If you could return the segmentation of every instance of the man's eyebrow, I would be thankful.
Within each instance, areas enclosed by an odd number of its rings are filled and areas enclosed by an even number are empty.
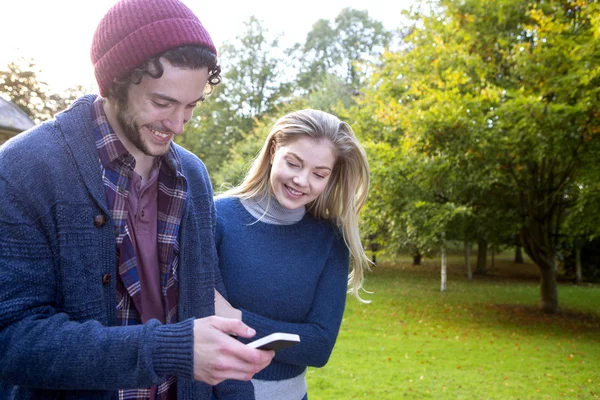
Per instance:
[[[150,93],[151,97],[178,104],[180,103],[178,100],[166,95],[159,93]],[[189,104],[204,101],[204,95],[201,96],[201,97],[196,100],[189,103]]]
[[[304,164],[304,160],[295,153],[291,152],[286,153],[289,155],[291,155],[297,159],[297,160],[303,164]],[[331,171],[331,168],[326,166],[316,166],[315,169],[325,169]]]

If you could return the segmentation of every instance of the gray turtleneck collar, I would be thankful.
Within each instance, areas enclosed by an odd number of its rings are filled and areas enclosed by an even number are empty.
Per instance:
[[[264,223],[280,225],[291,225],[297,223],[304,217],[305,211],[305,207],[304,206],[291,210],[282,206],[274,196],[270,195],[266,195],[261,198],[241,199],[240,200],[245,209],[254,217]]]

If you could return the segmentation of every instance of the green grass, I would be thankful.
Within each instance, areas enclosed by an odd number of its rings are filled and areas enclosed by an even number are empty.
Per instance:
[[[322,369],[309,368],[308,375],[309,399],[523,399],[600,398],[600,285],[559,284],[560,315],[545,315],[538,310],[540,297],[536,266],[530,264],[517,266],[498,258],[489,277],[476,276],[470,283],[466,278],[458,257],[457,262],[449,266],[448,292],[440,292],[439,264],[436,260],[427,261],[421,266],[413,266],[408,263],[380,264],[367,277],[366,288],[375,293],[365,296],[373,302],[365,306],[349,296],[340,334],[329,363]]]

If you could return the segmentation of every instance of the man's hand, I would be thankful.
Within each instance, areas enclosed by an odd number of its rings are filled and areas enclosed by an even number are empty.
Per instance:
[[[251,349],[229,335],[234,335],[246,338],[252,338],[256,332],[239,320],[229,319],[214,316],[194,320],[194,378],[213,386],[227,379],[232,379],[248,381],[258,372],[267,366],[271,361],[274,355],[274,351]]]
[[[230,318],[240,320],[242,319],[242,315],[241,311],[235,308],[215,289],[215,315],[226,318]]]

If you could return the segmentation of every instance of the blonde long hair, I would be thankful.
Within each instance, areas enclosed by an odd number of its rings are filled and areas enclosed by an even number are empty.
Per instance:
[[[284,145],[292,142],[303,136],[319,141],[325,139],[330,141],[336,149],[336,161],[326,188],[317,198],[307,205],[307,210],[318,219],[333,220],[340,229],[351,256],[351,266],[348,280],[349,290],[359,301],[365,301],[358,295],[363,286],[364,272],[369,269],[369,260],[361,243],[358,222],[358,215],[366,200],[369,188],[369,167],[366,154],[349,124],[340,120],[335,116],[319,110],[306,109],[287,114],[277,120],[267,137],[264,145],[255,159],[241,184],[222,194],[246,199],[261,198],[271,194],[270,180],[271,166],[270,160],[273,146]]]

